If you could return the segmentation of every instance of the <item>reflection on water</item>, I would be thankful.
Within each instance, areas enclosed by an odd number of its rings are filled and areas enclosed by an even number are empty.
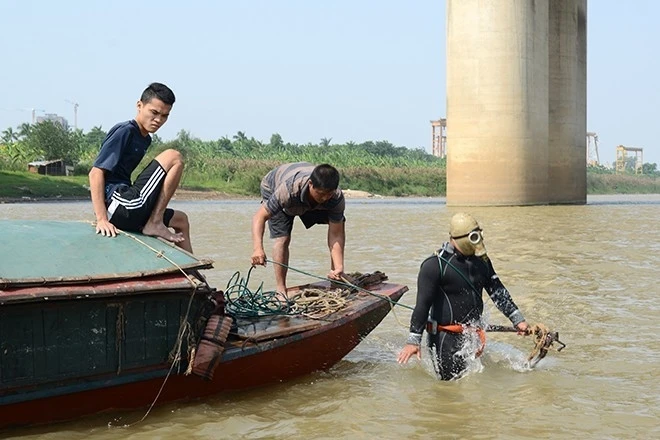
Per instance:
[[[558,331],[567,348],[560,353],[552,352],[533,370],[524,369],[523,361],[532,348],[530,340],[511,334],[491,334],[479,370],[454,383],[435,380],[428,358],[400,367],[394,359],[406,337],[410,310],[398,307],[361,345],[334,368],[273,387],[156,408],[144,422],[125,429],[108,427],[108,422],[130,423],[142,417],[142,412],[96,416],[52,427],[3,433],[28,438],[74,439],[79,438],[377,438],[648,438],[660,436],[660,369],[660,341],[655,333],[660,315],[658,279],[660,243],[656,220],[660,217],[660,196],[591,196],[586,206],[493,207],[467,209],[483,224],[486,246],[496,269],[530,323],[541,322]],[[415,304],[416,276],[420,262],[446,239],[449,217],[459,209],[445,206],[443,199],[352,199],[347,202],[347,271],[384,271],[392,281],[406,284],[411,288],[401,301],[410,307]],[[211,284],[222,289],[236,270],[246,276],[251,252],[250,219],[258,204],[257,200],[207,202],[175,202],[176,207],[190,213],[195,253],[215,260],[215,268],[207,272]],[[325,240],[326,229],[318,226],[306,231],[298,222],[294,229],[291,252],[291,266],[323,277],[330,266]],[[0,218],[39,218],[93,220],[89,203],[0,204]],[[252,283],[273,287],[272,267],[253,270]],[[492,323],[508,324],[489,300],[485,309]],[[291,272],[291,285],[312,281],[308,275]]]

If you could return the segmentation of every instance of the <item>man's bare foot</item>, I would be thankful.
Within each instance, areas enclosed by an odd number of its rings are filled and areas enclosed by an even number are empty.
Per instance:
[[[285,304],[288,303],[289,298],[287,294],[286,293],[282,293],[278,288],[278,290],[276,293],[276,299]],[[286,292],[286,289],[284,289],[284,292]]]
[[[182,233],[174,233],[167,228],[163,223],[148,223],[142,228],[142,233],[145,235],[159,237],[171,242],[176,243],[182,243],[185,239]]]

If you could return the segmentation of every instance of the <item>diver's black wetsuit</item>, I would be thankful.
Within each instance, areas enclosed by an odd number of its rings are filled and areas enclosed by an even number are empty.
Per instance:
[[[412,315],[410,328],[411,338],[421,340],[421,335],[429,320],[434,321],[441,325],[458,324],[479,324],[483,310],[482,289],[485,289],[497,307],[515,326],[525,319],[495,272],[490,260],[472,256],[465,257],[449,243],[445,243],[442,248],[422,262],[418,276],[416,305]],[[458,354],[463,342],[464,334],[440,331],[435,334],[429,333],[428,342],[429,347],[435,348],[436,358],[434,364],[438,375],[445,381],[460,376],[466,366],[464,358]]]

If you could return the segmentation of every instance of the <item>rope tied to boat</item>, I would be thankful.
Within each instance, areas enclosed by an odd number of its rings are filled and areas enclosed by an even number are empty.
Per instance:
[[[191,308],[198,286],[194,279],[179,265],[165,254],[163,250],[156,249],[134,235],[120,229],[119,232],[132,239],[155,253],[156,258],[161,258],[166,260],[180,271],[190,283],[191,287],[191,291],[184,316],[182,316],[175,344],[169,355],[170,367],[153,401],[141,419],[133,423],[123,425],[123,427],[130,427],[145,420],[148,416],[158,400],[174,368],[179,366],[182,356],[184,338],[188,337],[188,365],[185,372],[192,371],[192,366],[195,354],[195,338],[189,320]],[[123,323],[124,319],[123,312],[118,315],[117,327],[121,321],[123,330]],[[206,280],[200,279],[199,283],[206,284]],[[121,369],[121,364],[119,365],[118,375]],[[112,426],[110,422],[108,425]]]
[[[165,254],[164,250],[155,248],[131,233],[118,229],[118,232],[132,239],[153,252],[157,258],[166,260],[182,273],[191,284],[194,290],[197,286],[195,282],[191,276],[178,264],[170,258]],[[173,247],[175,246],[163,240],[162,241]]]
[[[118,307],[116,322],[116,340],[115,342],[118,361],[117,374],[118,376],[121,372],[122,366],[122,352],[121,348],[125,337],[125,324],[124,309],[123,304],[119,304]]]
[[[247,276],[242,278],[239,271],[235,272],[228,282],[224,293],[227,313],[235,317],[246,318],[275,315],[301,315],[313,319],[322,319],[344,308],[354,291],[353,289],[340,287],[328,289],[323,289],[309,286],[302,289],[286,300],[276,291],[263,291],[263,281],[254,291],[248,287],[250,277],[254,266],[248,270]]]
[[[304,289],[299,293],[290,298],[290,308],[294,313],[297,312],[302,315],[312,319],[322,319],[333,313],[339,311],[345,307],[351,294],[351,290],[337,288],[328,290],[308,287]]]

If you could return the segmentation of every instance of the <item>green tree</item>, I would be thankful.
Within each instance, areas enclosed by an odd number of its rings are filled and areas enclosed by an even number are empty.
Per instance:
[[[238,155],[249,159],[252,152],[252,144],[244,132],[238,131],[236,135],[233,136],[232,148],[234,152]]]
[[[233,136],[234,140],[240,142],[248,140],[244,132],[240,131],[237,131],[237,134]]]
[[[78,146],[79,154],[79,160],[82,162],[87,162],[91,164],[98,154],[102,143],[106,136],[106,133],[101,126],[95,126],[88,132],[83,134],[81,130],[76,130],[72,135]]]
[[[44,121],[33,125],[31,130],[25,141],[28,148],[42,155],[45,160],[63,159],[65,163],[74,165],[78,162],[80,154],[80,148],[71,132],[58,123],[50,121]]]
[[[271,135],[271,136],[269,144],[270,148],[277,151],[282,150],[284,145],[283,140],[280,134],[279,133],[275,133]]]
[[[642,168],[643,170],[643,174],[648,175],[653,175],[658,173],[657,167],[657,163],[644,163]]]
[[[18,139],[18,134],[10,127],[9,127],[3,131],[0,139],[3,143],[8,144],[13,144],[15,140],[16,142]]]
[[[102,128],[101,126],[94,126],[89,132],[85,134],[85,143],[90,149],[94,149],[96,151],[100,150],[101,145],[107,134]]]
[[[76,162],[79,160],[85,144],[85,139],[86,137],[82,129],[77,128],[72,131],[68,131],[69,136],[74,146],[74,150],[78,152],[78,156]]]
[[[18,129],[18,136],[19,140],[22,140],[26,138],[30,132],[31,128],[32,127],[30,123],[22,123],[17,127]]]
[[[625,158],[625,162],[624,169],[628,172],[634,173],[636,172],[637,158],[634,156],[628,156]]]
[[[214,156],[220,156],[226,154],[231,154],[233,151],[232,141],[228,137],[224,136],[222,138],[218,139],[216,143],[216,147]]]

